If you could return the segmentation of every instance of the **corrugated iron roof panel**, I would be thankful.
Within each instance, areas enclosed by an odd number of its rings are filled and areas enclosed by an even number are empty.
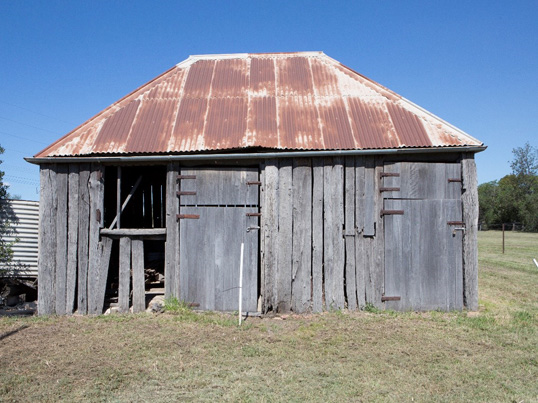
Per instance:
[[[262,147],[268,149],[306,150],[373,149],[419,147],[481,146],[482,143],[382,86],[370,80],[320,52],[301,52],[295,53],[217,55],[193,56],[128,95],[36,155],[40,157],[80,155],[177,153]]]

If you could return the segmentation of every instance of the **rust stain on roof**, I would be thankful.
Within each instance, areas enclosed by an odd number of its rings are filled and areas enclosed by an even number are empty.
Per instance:
[[[193,56],[123,98],[37,154],[36,157],[119,154],[148,154],[227,150],[257,147],[279,150],[338,150],[425,147],[482,146],[481,142],[387,89],[320,52],[299,52],[295,53],[281,53]]]

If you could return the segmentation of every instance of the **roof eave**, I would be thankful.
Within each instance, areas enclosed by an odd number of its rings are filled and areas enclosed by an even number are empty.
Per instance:
[[[109,163],[122,162],[166,162],[192,160],[217,160],[250,159],[287,158],[345,156],[369,155],[440,153],[468,152],[475,153],[482,152],[488,147],[482,145],[478,146],[466,146],[411,148],[375,149],[347,150],[297,151],[236,153],[173,154],[143,155],[88,156],[84,156],[76,157],[72,156],[66,157],[25,157],[26,161],[34,164],[59,163],[72,163],[95,162]]]

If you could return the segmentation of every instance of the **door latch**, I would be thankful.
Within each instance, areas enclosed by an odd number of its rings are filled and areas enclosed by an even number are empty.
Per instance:
[[[456,231],[462,231],[464,235],[465,234],[466,228],[464,227],[455,227],[457,228],[453,228],[452,234],[453,234],[454,237],[456,235]]]
[[[246,232],[251,232],[253,230],[259,230],[260,228],[260,226],[251,226],[247,228]]]

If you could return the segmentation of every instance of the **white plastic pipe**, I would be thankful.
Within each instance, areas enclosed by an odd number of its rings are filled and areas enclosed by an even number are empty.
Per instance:
[[[536,259],[533,259],[534,262],[538,269],[538,263]]]
[[[242,242],[241,245],[240,269],[239,276],[239,326],[241,325],[242,321],[242,288],[243,268],[243,258],[244,246],[244,242]]]

